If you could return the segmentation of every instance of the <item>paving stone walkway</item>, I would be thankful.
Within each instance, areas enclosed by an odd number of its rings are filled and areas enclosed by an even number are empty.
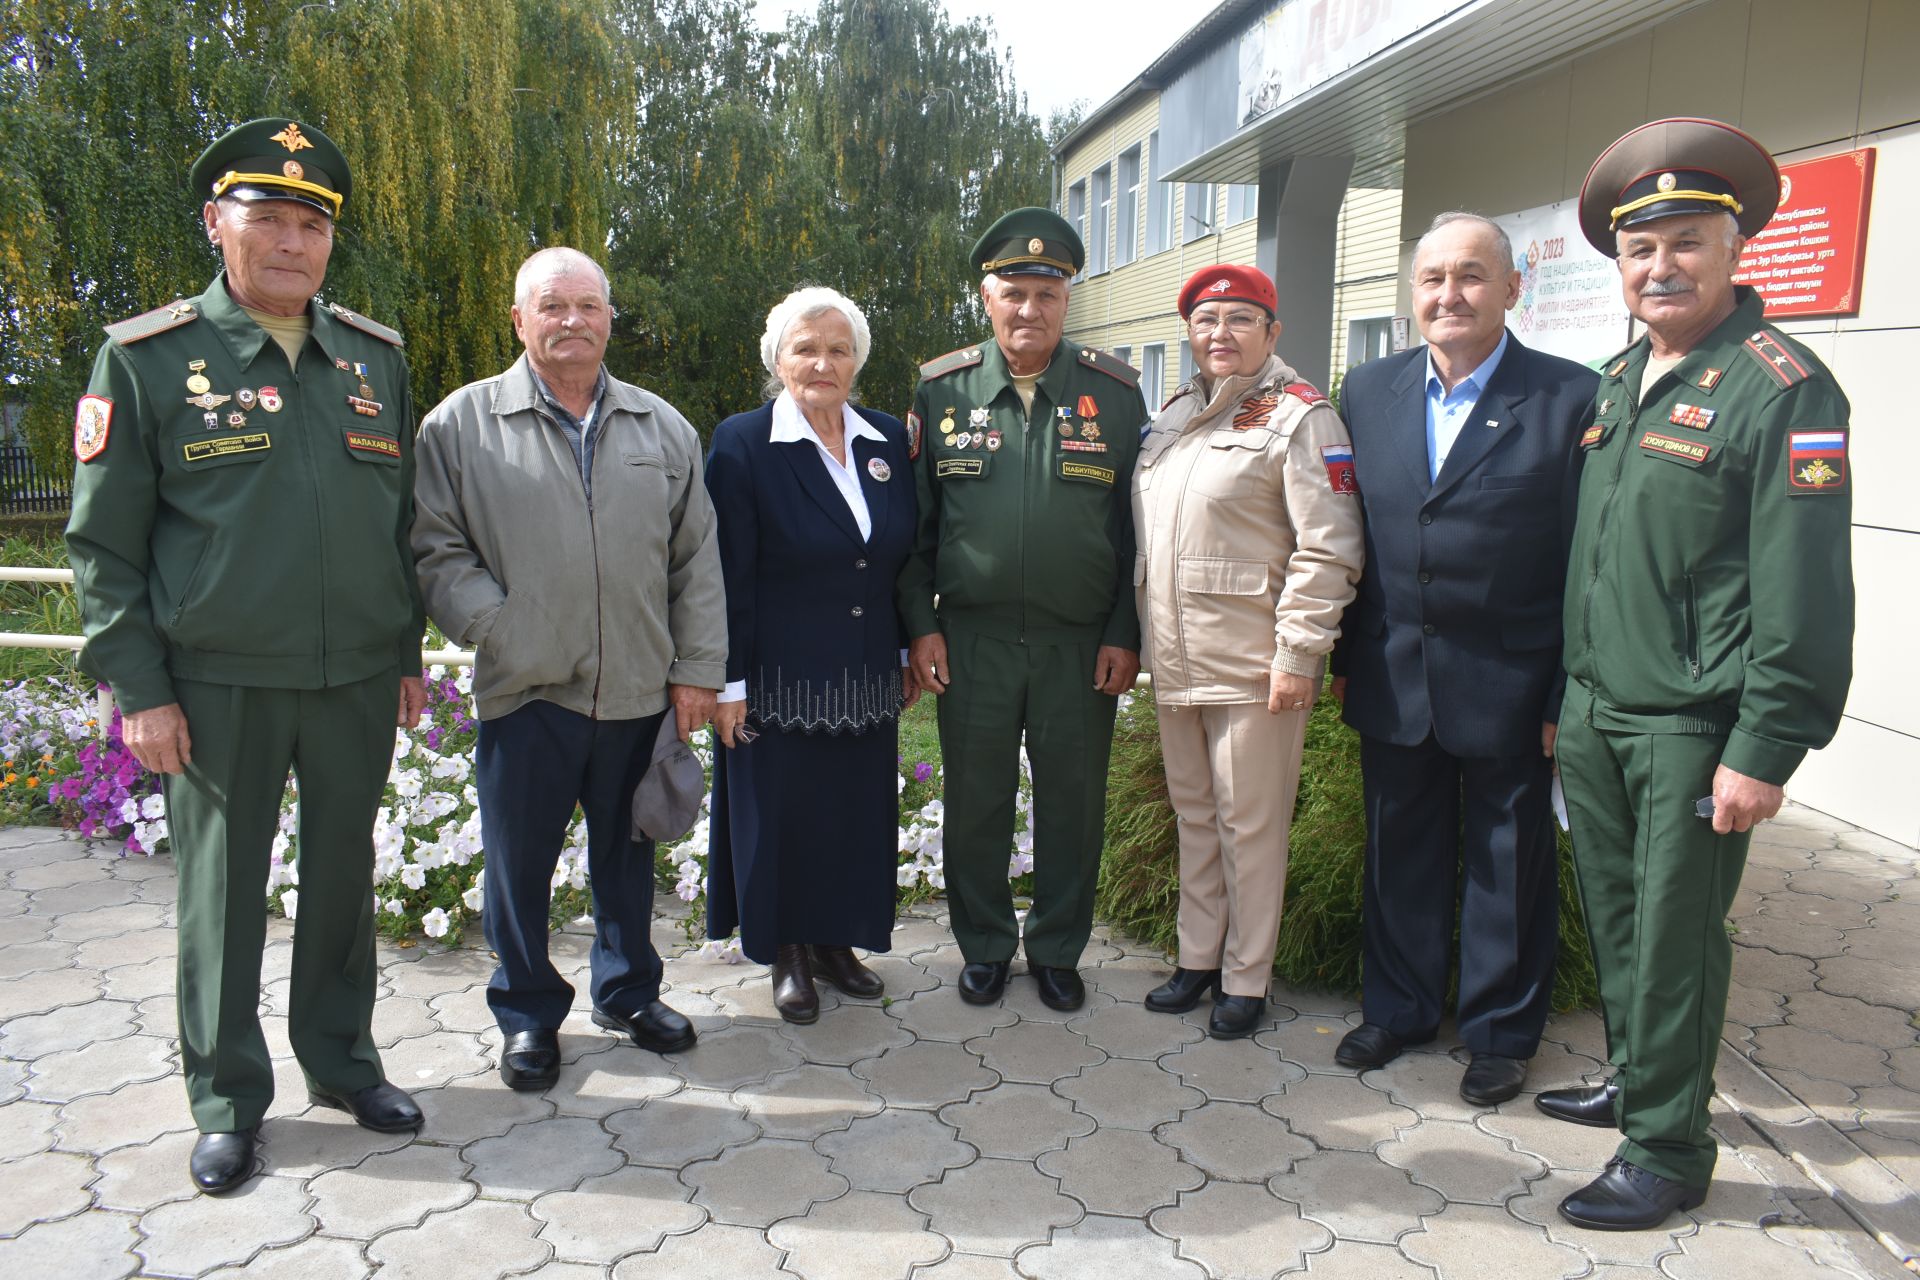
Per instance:
[[[1203,1010],[1181,1019],[1146,1013],[1140,1000],[1168,971],[1164,958],[1101,930],[1087,953],[1088,1005],[1070,1016],[1047,1010],[1020,976],[998,1007],[968,1007],[951,991],[961,961],[937,912],[902,919],[892,954],[872,962],[889,986],[886,1002],[824,1001],[817,1025],[792,1028],[774,1015],[764,970],[675,955],[668,997],[702,1028],[697,1049],[663,1059],[573,1019],[563,1030],[563,1081],[544,1096],[508,1092],[493,1071],[499,1038],[485,1006],[486,951],[384,945],[376,1031],[391,1079],[414,1092],[427,1114],[421,1135],[379,1136],[310,1106],[285,1041],[290,927],[276,920],[266,958],[266,1029],[280,1059],[279,1097],[263,1130],[264,1174],[227,1200],[194,1196],[184,1172],[192,1135],[174,1042],[173,871],[169,858],[120,858],[44,829],[0,833],[0,1277],[124,1277],[467,1277],[947,1280],[1311,1277],[1592,1277],[1681,1280],[1909,1275],[1897,1257],[1920,1242],[1920,856],[1797,807],[1761,831],[1737,908],[1734,1000],[1722,1048],[1714,1125],[1723,1149],[1713,1194],[1670,1232],[1606,1236],[1565,1226],[1554,1205],[1609,1157],[1610,1135],[1546,1120],[1526,1095],[1493,1110],[1466,1106],[1456,1092],[1464,1055],[1448,1037],[1361,1077],[1333,1066],[1333,1046],[1359,1015],[1352,1000],[1281,989],[1262,1033],[1232,1044],[1205,1039]],[[1537,1090],[1599,1072],[1603,1050],[1598,1019],[1586,1012],[1553,1020],[1527,1085]],[[587,938],[571,933],[555,941],[563,968],[584,971]],[[656,942],[683,951],[676,922],[660,920]]]

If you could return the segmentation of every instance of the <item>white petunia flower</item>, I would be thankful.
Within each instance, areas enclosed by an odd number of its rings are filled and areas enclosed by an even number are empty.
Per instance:
[[[288,919],[294,919],[297,915],[299,896],[299,890],[290,887],[282,895],[280,900],[283,912]]]
[[[484,892],[481,884],[477,882],[463,893],[461,899],[463,904],[467,910],[478,913],[483,911],[484,897]]]
[[[427,937],[436,938],[445,936],[449,932],[450,918],[443,909],[436,907],[424,915],[421,920],[422,928]]]

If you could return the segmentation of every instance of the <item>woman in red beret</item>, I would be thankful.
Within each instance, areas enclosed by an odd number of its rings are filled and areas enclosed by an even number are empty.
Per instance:
[[[1248,1036],[1263,1027],[1284,890],[1288,837],[1306,724],[1343,611],[1354,595],[1364,551],[1351,448],[1343,422],[1323,398],[1276,355],[1276,290],[1265,273],[1245,265],[1202,268],[1187,281],[1178,298],[1198,372],[1168,402],[1142,444],[1133,483],[1143,667],[1151,671],[1170,798],[1180,821],[1179,967],[1145,1002],[1155,1012],[1182,1013],[1213,992],[1209,1032],[1220,1039]]]

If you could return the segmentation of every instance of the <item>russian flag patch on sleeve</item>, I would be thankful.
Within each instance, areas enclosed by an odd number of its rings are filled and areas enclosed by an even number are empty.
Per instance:
[[[1337,493],[1357,494],[1358,490],[1353,451],[1350,444],[1333,444],[1320,446],[1332,490]]]
[[[1789,450],[1787,469],[1789,491],[1795,493],[1815,492],[1830,493],[1846,492],[1847,479],[1847,431],[1844,427],[1820,430],[1789,432]]]

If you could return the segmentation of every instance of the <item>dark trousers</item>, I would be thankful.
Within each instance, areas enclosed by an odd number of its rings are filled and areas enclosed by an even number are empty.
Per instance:
[[[1491,758],[1457,757],[1441,749],[1431,736],[1417,747],[1403,747],[1363,735],[1361,756],[1368,827],[1364,900],[1363,1016],[1412,1043],[1433,1037],[1444,1014],[1458,901],[1460,930],[1459,1034],[1469,1051],[1532,1058],[1549,1012],[1558,937],[1557,856],[1551,817],[1551,763],[1540,754]]]
[[[593,1005],[617,1014],[631,1014],[658,997],[662,967],[650,937],[654,879],[654,845],[631,839],[631,798],[647,767],[663,713],[641,719],[599,721],[544,701],[533,701],[502,717],[480,723],[476,754],[476,778],[486,859],[483,920],[487,942],[500,961],[489,985],[488,1002],[503,1033],[558,1028],[572,1006],[573,988],[552,965],[548,953],[550,886],[576,805],[584,811],[588,832],[588,864],[596,929],[590,960]]]

